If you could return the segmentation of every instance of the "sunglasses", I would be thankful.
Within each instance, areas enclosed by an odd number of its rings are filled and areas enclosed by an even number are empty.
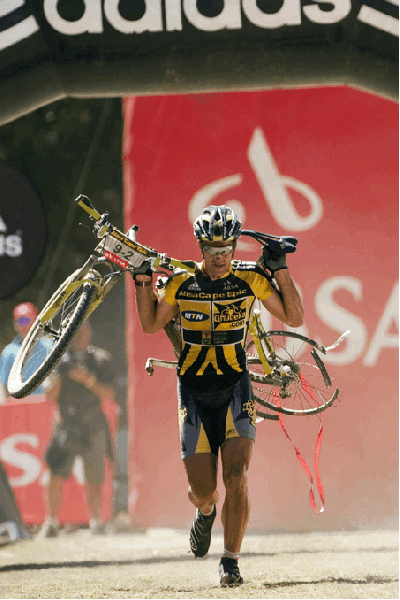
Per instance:
[[[21,316],[23,317],[18,318],[17,323],[22,326],[24,326],[28,325],[32,323],[34,319],[29,318],[31,317],[27,317]]]
[[[211,256],[220,255],[226,256],[227,255],[233,251],[234,246],[232,245],[225,246],[221,247],[217,247],[204,244],[202,246],[205,252],[211,255]]]

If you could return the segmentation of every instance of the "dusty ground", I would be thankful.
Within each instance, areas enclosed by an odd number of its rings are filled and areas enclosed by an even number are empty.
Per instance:
[[[220,588],[218,584],[218,562],[223,548],[222,535],[214,534],[209,556],[197,561],[188,552],[188,532],[165,529],[151,529],[144,533],[111,535],[92,537],[86,529],[48,540],[33,540],[0,547],[0,598],[30,598],[189,598],[193,599],[214,598],[272,598],[318,599],[331,598],[399,599],[398,568],[398,531],[373,531],[291,534],[247,534],[243,545],[240,565],[245,584],[238,588]]]

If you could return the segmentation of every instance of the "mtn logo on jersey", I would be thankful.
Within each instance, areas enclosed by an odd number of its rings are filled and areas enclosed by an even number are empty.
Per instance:
[[[200,322],[205,321],[209,319],[209,315],[206,314],[198,311],[185,311],[181,314],[183,318],[190,322]]]

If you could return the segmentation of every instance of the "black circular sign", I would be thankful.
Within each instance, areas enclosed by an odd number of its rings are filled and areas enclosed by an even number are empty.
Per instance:
[[[0,300],[7,298],[23,287],[35,272],[43,252],[45,241],[45,217],[36,193],[27,179],[11,167],[0,163]]]

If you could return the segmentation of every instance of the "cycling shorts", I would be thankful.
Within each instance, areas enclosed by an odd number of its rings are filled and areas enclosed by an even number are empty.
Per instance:
[[[220,448],[226,440],[233,438],[247,438],[255,440],[256,411],[248,372],[246,371],[236,384],[226,389],[210,393],[204,393],[186,387],[178,377],[178,398],[179,420],[182,460],[196,453],[211,453],[217,455]]]

